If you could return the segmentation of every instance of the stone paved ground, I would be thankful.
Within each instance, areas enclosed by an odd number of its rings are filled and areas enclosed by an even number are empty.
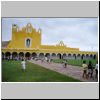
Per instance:
[[[35,64],[39,65],[45,68],[47,68],[54,71],[58,72],[65,75],[70,76],[76,79],[78,79],[85,82],[96,82],[96,79],[89,79],[87,80],[82,78],[82,74],[83,72],[81,67],[77,66],[67,65],[67,68],[63,68],[63,65],[58,63],[52,63],[54,62],[50,63],[46,62],[42,62],[39,60],[37,61],[32,60],[28,61],[31,62]]]

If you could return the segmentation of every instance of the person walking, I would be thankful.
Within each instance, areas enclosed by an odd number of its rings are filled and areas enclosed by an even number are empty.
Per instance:
[[[43,63],[45,59],[44,56],[42,59],[41,57],[41,62]]]
[[[46,57],[45,56],[45,61],[48,62],[48,58]]]
[[[93,78],[93,65],[91,61],[89,61],[88,68],[88,76],[89,78]]]
[[[63,62],[63,67],[66,68],[68,63],[67,59],[66,61],[65,59]]]
[[[26,68],[26,63],[24,59],[23,58],[21,63],[22,67],[22,71],[25,72]]]
[[[7,60],[10,61],[10,56],[9,57],[8,55]]]
[[[87,78],[86,79],[88,78],[87,73],[88,75],[88,67],[85,60],[84,62],[83,60],[82,68],[83,66],[83,78]]]
[[[96,72],[95,77],[97,80],[98,78],[98,62],[97,60],[95,67],[95,74]]]
[[[51,61],[51,58],[49,57],[48,62],[50,65]]]

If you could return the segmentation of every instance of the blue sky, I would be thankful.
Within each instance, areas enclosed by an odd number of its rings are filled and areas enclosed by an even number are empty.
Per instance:
[[[73,47],[80,48],[80,50],[85,51],[98,51],[98,18],[3,18],[2,21],[2,41],[6,41],[11,40],[12,26],[12,24],[17,24],[20,28],[20,29],[25,26],[26,26],[27,23],[31,23],[33,27],[34,27],[37,31],[39,27],[40,28],[42,29],[42,44],[55,45],[59,43],[59,41],[63,41],[68,47]]]

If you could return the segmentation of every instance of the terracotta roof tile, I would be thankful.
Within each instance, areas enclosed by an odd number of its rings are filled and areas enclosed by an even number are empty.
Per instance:
[[[7,47],[7,45],[8,45],[10,41],[2,41],[2,47]]]

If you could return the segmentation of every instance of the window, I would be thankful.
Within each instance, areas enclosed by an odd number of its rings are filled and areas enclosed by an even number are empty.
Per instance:
[[[32,33],[32,29],[31,28],[27,28],[26,31],[28,33]]]
[[[27,28],[27,32],[30,33],[32,33],[32,29],[31,28]]]
[[[30,47],[31,42],[30,39],[26,39],[26,47]]]

